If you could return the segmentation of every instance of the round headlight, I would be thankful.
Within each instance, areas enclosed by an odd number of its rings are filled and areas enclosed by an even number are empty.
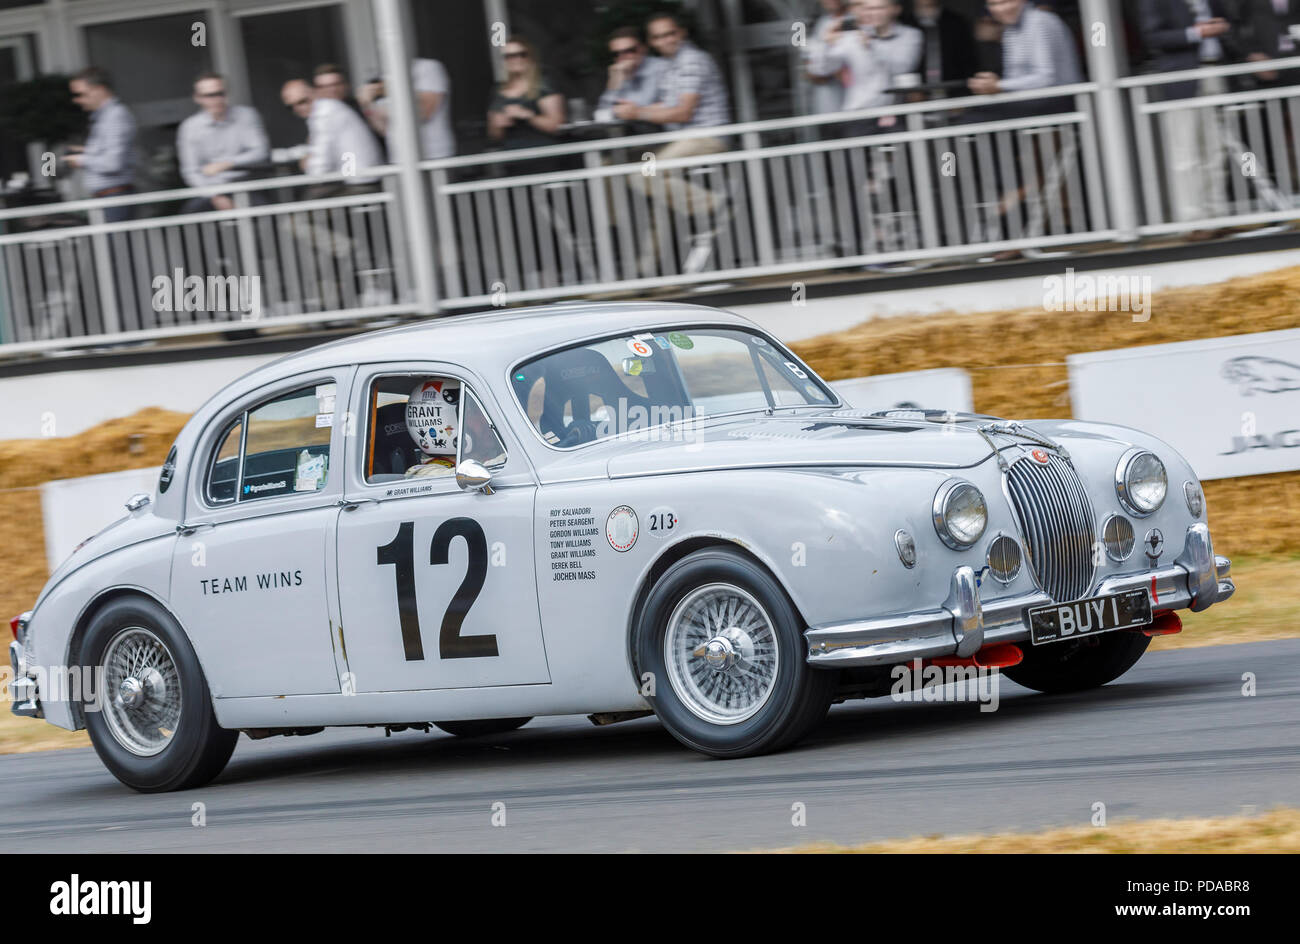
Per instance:
[[[940,487],[935,497],[933,511],[936,530],[945,544],[955,549],[964,549],[970,547],[983,535],[987,522],[987,508],[983,495],[973,484],[959,480],[951,480]]]
[[[1116,490],[1121,503],[1131,512],[1140,517],[1152,514],[1162,506],[1167,490],[1167,479],[1165,467],[1159,458],[1146,450],[1135,449],[1125,453],[1116,469]]]

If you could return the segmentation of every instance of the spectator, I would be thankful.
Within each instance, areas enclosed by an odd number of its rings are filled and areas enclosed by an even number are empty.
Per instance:
[[[75,102],[90,115],[90,130],[84,146],[71,146],[64,160],[68,167],[82,170],[84,187],[91,197],[99,198],[135,193],[135,145],[136,124],[131,112],[116,97],[107,73],[92,65],[80,71],[70,81],[70,92]],[[104,211],[107,223],[130,219],[134,214],[134,207],[112,207]]]
[[[1001,27],[1002,75],[986,71],[977,73],[967,81],[968,87],[974,94],[990,94],[1048,88],[1082,82],[1083,76],[1076,45],[1068,27],[1057,15],[1038,8],[1024,0],[988,0],[988,10]],[[1069,100],[1047,99],[1034,103],[1021,103],[999,110],[1004,113],[1018,115],[1051,113],[1069,105]],[[990,117],[990,111],[984,110],[983,117]],[[1181,4],[1185,0],[1171,0]]]
[[[490,139],[508,149],[542,146],[556,143],[556,136],[565,119],[565,103],[563,97],[546,83],[542,76],[541,65],[531,44],[520,36],[510,36],[503,49],[506,74],[489,106],[487,128]]]
[[[193,86],[193,97],[200,110],[180,123],[177,136],[177,150],[182,178],[188,187],[202,187],[244,179],[250,166],[266,162],[269,157],[269,143],[259,114],[252,107],[229,104],[225,79],[217,73],[208,72],[199,76]],[[187,201],[181,212],[198,212],[211,209],[228,210],[235,206],[229,195],[219,194],[211,197],[194,197]]]
[[[978,95],[1044,89],[1081,82],[1083,78],[1074,36],[1061,18],[1024,0],[987,0],[988,11],[1001,29],[1001,75],[990,71],[977,72],[967,83],[969,90]],[[1014,232],[1009,222],[1027,211],[1026,229],[1032,231],[1043,222],[1040,216],[1036,221],[1031,214],[1041,214],[1045,201],[1044,187],[1059,179],[1061,146],[1054,131],[1035,136],[1028,146],[1017,151],[1014,159],[1020,182],[1003,168],[991,167],[985,171],[1000,180],[996,232]],[[1051,114],[1072,106],[1070,98],[1046,97],[1040,99],[972,110],[971,120]],[[1005,261],[1022,256],[1021,250],[1000,250],[991,257],[995,261]],[[1031,208],[1025,205],[1031,190],[1024,180],[1040,181],[1034,187],[1038,192]]]
[[[828,114],[843,110],[845,79],[844,70],[828,75],[814,74],[810,68],[812,50],[818,42],[824,43],[826,33],[840,23],[848,11],[848,3],[844,0],[820,0],[823,11],[814,24],[811,37],[804,56],[804,71],[812,86],[812,113],[817,114]]]
[[[1216,217],[1226,212],[1227,175],[1223,140],[1215,109],[1191,107],[1172,110],[1165,114],[1166,144],[1166,173],[1173,219],[1180,221]],[[1236,47],[1234,29],[1220,0],[1139,0],[1139,29],[1147,49],[1153,53],[1153,64],[1158,71],[1180,71],[1223,62]],[[1226,92],[1225,80],[1217,76],[1194,81],[1162,85],[1164,97],[1174,99]],[[1212,230],[1195,230],[1189,238],[1202,239],[1216,235]]]
[[[317,95],[312,86],[302,79],[293,79],[282,86],[282,101],[308,124],[308,153],[302,160],[303,171],[308,174],[351,173],[380,164],[382,160],[380,150],[364,120],[339,100]],[[373,190],[378,178],[366,177],[343,183],[325,184],[312,189],[309,197],[314,198]]]
[[[613,121],[616,104],[627,103],[637,106],[650,105],[658,99],[661,83],[668,68],[667,61],[659,57],[650,57],[637,29],[633,27],[625,27],[612,32],[608,44],[612,60],[608,70],[607,86],[596,104],[594,116],[597,121]]]
[[[623,120],[645,121],[671,130],[714,127],[730,123],[728,93],[720,71],[712,58],[688,39],[687,32],[672,14],[656,14],[647,21],[646,28],[650,44],[667,63],[657,100],[648,106],[624,102],[615,105],[615,116]],[[670,174],[663,184],[663,199],[667,207],[681,218],[715,209],[716,195],[708,185],[692,179],[688,169],[681,173]],[[703,136],[677,139],[656,150],[656,159],[673,159],[718,153],[726,149],[726,144],[720,137]],[[723,224],[719,218],[712,234],[696,234],[696,245],[683,263],[684,271],[697,271],[712,251],[707,244]],[[644,271],[654,271],[654,257],[659,251],[660,237],[666,236],[653,221],[640,264]],[[648,197],[656,199],[657,174],[642,174],[636,182]],[[666,272],[668,259],[660,259]]]
[[[1250,0],[1250,17],[1253,36],[1252,49],[1246,57],[1250,61],[1265,61],[1269,59],[1295,57],[1300,51],[1300,0]],[[1285,80],[1281,80],[1277,71],[1255,73],[1259,84],[1264,87],[1294,84],[1296,72],[1292,71]]]
[[[336,99],[344,103],[367,121],[378,143],[386,149],[385,136],[370,125],[370,121],[354,94],[346,73],[341,66],[334,63],[324,63],[317,66],[313,73],[313,86],[319,96]]]
[[[422,159],[435,159],[453,156],[455,152],[455,139],[451,121],[450,95],[451,85],[447,71],[441,62],[433,59],[417,58],[411,62],[411,88],[415,103],[418,127],[417,134]],[[387,140],[387,149],[390,156],[397,155],[392,137],[388,102],[383,81],[373,81],[366,84],[359,93],[358,100],[370,125]]]
[[[915,0],[913,14],[901,19],[906,24],[920,29],[924,38],[920,68],[925,85],[963,82],[977,72],[977,57],[975,39],[971,23],[962,15],[943,5],[942,0]]]
[[[315,68],[313,74],[313,86],[318,96],[340,100],[361,114],[361,108],[352,92],[351,85],[342,67],[334,63],[322,63]]]
[[[826,31],[824,38],[813,43],[810,60],[810,71],[816,75],[833,75],[844,69],[849,73],[842,108],[849,110],[883,107],[897,102],[896,95],[890,91],[900,76],[918,72],[923,52],[923,37],[920,30],[896,22],[901,9],[894,0],[857,0],[852,7],[854,19],[841,18]],[[879,127],[889,127],[896,122],[895,116],[887,116],[869,124]]]
[[[728,94],[720,71],[711,57],[690,41],[685,30],[671,14],[653,16],[646,24],[650,43],[667,64],[658,99],[650,105],[637,105],[628,101],[615,106],[615,114],[619,119],[646,121],[671,130],[692,127],[710,127],[730,123]],[[702,137],[672,142],[657,153],[660,158],[681,157],[718,152],[726,147],[718,138]]]

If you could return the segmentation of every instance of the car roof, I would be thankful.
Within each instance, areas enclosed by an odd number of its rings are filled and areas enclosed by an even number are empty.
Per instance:
[[[582,302],[437,318],[333,341],[282,357],[253,371],[249,376],[267,379],[351,363],[427,359],[459,364],[493,379],[528,355],[605,334],[613,335],[663,327],[717,323],[755,329],[754,323],[738,314],[706,306],[663,302]]]

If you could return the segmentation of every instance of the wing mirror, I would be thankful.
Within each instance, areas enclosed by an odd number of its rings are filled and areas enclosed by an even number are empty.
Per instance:
[[[492,476],[487,468],[477,461],[470,459],[464,459],[456,466],[456,482],[461,489],[469,491],[479,491],[486,495],[493,494],[491,483]]]

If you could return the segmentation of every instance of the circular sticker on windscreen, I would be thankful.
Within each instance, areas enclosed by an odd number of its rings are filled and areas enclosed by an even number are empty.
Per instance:
[[[629,340],[627,344],[628,349],[636,356],[644,358],[652,356],[654,352],[652,346],[643,340],[634,338]]]
[[[620,505],[612,510],[607,518],[606,529],[607,540],[613,549],[619,552],[625,552],[631,549],[636,543],[639,532],[639,523],[636,513],[630,506]]]

